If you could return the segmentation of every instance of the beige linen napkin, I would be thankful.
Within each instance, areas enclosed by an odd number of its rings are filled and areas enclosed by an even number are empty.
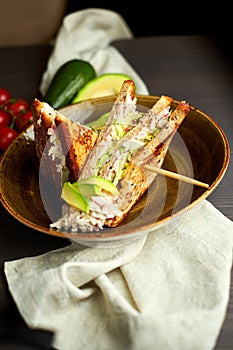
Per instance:
[[[29,327],[47,329],[55,333],[53,346],[57,349],[66,350],[101,350],[105,349],[118,350],[177,350],[208,350],[213,349],[224,319],[229,298],[230,273],[232,264],[233,223],[228,219],[207,200],[203,201],[180,218],[175,225],[173,231],[168,231],[166,226],[151,232],[128,245],[115,248],[101,248],[85,247],[75,243],[63,248],[34,257],[5,262],[4,268],[10,291],[19,310]]]
[[[62,64],[71,59],[76,58],[86,60],[92,64],[96,71],[97,75],[108,73],[121,73],[131,76],[135,83],[137,94],[148,94],[147,88],[139,75],[131,66],[118,50],[111,45],[112,41],[121,39],[130,40],[133,36],[131,31],[121,16],[117,13],[110,10],[95,8],[91,8],[75,12],[70,14],[65,17],[56,37],[54,43],[53,51],[50,57],[45,71],[42,77],[40,87],[40,92],[44,95],[52,78],[56,71]]]

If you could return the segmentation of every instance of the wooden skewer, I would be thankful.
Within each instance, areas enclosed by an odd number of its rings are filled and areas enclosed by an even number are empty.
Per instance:
[[[153,166],[147,165],[145,165],[144,168],[148,170],[152,171],[165,176],[171,177],[171,178],[179,180],[190,183],[194,185],[200,186],[202,187],[209,188],[209,185],[200,181],[194,179],[177,173],[159,168]]]

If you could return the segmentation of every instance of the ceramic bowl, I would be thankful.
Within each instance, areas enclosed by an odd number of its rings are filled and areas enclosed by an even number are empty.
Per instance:
[[[91,232],[87,233],[80,232],[70,233],[60,231],[50,228],[51,221],[56,219],[56,210],[54,203],[42,200],[38,177],[39,163],[35,151],[35,144],[33,138],[33,126],[23,133],[11,144],[2,157],[0,165],[0,198],[3,205],[14,218],[29,227],[42,233],[74,240],[84,245],[103,246],[110,246],[127,243],[152,230],[156,231],[166,224],[172,230],[184,213],[192,208],[205,199],[216,189],[223,177],[228,166],[230,152],[228,142],[225,135],[220,127],[212,118],[191,105],[190,112],[178,130],[170,146],[164,162],[163,168],[188,176],[205,183],[209,184],[209,188],[204,188],[200,186],[196,186],[164,176],[158,175],[154,182],[140,200],[131,210],[125,219],[117,228],[105,228],[96,233]],[[59,111],[65,115],[78,120],[82,123],[93,120],[103,113],[109,110],[115,99],[114,95],[109,97],[98,98],[67,106]],[[138,95],[138,104],[147,108],[151,107],[159,97]],[[173,101],[174,108],[180,101]],[[57,196],[51,192],[50,198]]]

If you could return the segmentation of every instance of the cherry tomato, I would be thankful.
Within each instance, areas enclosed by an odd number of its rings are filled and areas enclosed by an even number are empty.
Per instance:
[[[17,131],[9,127],[4,127],[0,129],[0,150],[6,150],[8,147],[18,135]]]
[[[7,89],[0,87],[0,153],[6,150],[13,140],[17,137],[19,133],[23,131],[29,126],[33,123],[33,120],[29,102],[22,98],[18,98],[12,97]]]
[[[7,126],[9,126],[11,122],[12,118],[10,114],[6,111],[0,108],[0,128]]]
[[[16,129],[20,132],[24,130],[28,127],[33,123],[33,119],[31,110],[28,110],[28,111],[19,117],[18,116],[15,120],[15,125]]]
[[[17,98],[10,101],[4,106],[8,109],[6,110],[8,110],[16,116],[20,116],[25,113],[30,109],[30,105],[29,105],[28,101],[25,100],[20,98]]]
[[[7,100],[9,100],[11,96],[10,97],[10,92],[7,90],[3,88],[0,88],[0,105],[4,104]]]

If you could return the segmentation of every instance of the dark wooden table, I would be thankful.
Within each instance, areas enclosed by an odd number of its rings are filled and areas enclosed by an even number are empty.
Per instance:
[[[178,100],[187,100],[192,105],[200,109],[211,116],[222,128],[228,138],[231,150],[233,146],[233,69],[231,59],[226,50],[221,50],[221,45],[211,38],[200,36],[160,36],[156,37],[143,37],[128,41],[118,41],[113,44],[126,58],[146,83],[151,94],[156,95],[167,94]],[[29,330],[20,315],[8,290],[3,270],[3,262],[29,256],[33,256],[67,245],[68,240],[57,238],[34,231],[20,223],[8,214],[4,208],[0,205],[0,262],[1,266],[0,285],[0,349],[50,349],[52,335],[42,330],[34,331]],[[40,97],[38,89],[42,73],[46,66],[47,59],[51,51],[51,47],[45,45],[36,47],[18,47],[0,48],[0,86],[9,89],[13,96],[18,96],[32,101],[34,97]],[[233,220],[233,163],[231,159],[228,169],[221,183],[208,199],[227,217]],[[233,279],[229,290],[230,298],[226,316],[215,350],[233,349]]]

